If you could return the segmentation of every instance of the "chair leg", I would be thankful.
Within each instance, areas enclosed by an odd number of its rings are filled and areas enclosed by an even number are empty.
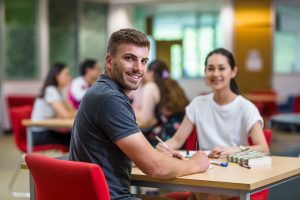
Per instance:
[[[28,197],[28,198],[30,197],[30,193],[28,192],[21,192],[13,191],[13,188],[18,177],[19,173],[21,169],[20,168],[21,164],[24,160],[25,159],[21,159],[9,183],[9,190],[10,192],[13,197]]]

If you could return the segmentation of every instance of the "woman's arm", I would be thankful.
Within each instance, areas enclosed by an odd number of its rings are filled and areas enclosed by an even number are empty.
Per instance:
[[[269,153],[269,148],[264,135],[262,127],[260,123],[261,122],[256,122],[252,127],[250,130],[249,135],[251,137],[253,144],[252,146],[249,146],[249,148],[254,150],[262,152]],[[208,156],[208,157],[213,158],[217,158],[241,151],[241,150],[238,146],[226,147],[222,147],[220,146],[213,149]]]
[[[53,108],[56,114],[56,117],[61,118],[71,118],[75,116],[75,112],[74,110],[70,110],[66,104],[65,102],[61,101],[55,101],[51,103],[51,105]]]
[[[253,144],[254,145],[248,147],[251,149],[256,150],[262,152],[269,153],[269,148],[265,137],[263,131],[262,127],[260,123],[261,122],[258,122],[254,124],[250,131],[249,136],[251,137]]]
[[[177,149],[181,148],[184,143],[185,142],[192,131],[194,127],[194,125],[189,119],[186,115],[185,116],[179,128],[175,134],[172,138],[166,141],[166,144],[172,149]],[[156,148],[160,151],[166,151],[166,148],[160,143],[159,143]]]

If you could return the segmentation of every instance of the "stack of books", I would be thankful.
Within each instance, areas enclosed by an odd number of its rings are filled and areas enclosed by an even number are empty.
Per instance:
[[[233,154],[228,155],[227,158],[228,161],[237,163],[241,165],[251,166],[262,165],[269,165],[273,162],[272,161],[271,157],[265,155],[268,155],[265,153],[260,152],[253,150],[249,149],[244,151],[243,151]]]

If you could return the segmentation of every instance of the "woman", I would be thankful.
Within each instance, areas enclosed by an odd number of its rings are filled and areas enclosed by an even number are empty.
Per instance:
[[[140,108],[135,110],[136,115],[139,126],[143,128],[148,127],[144,132],[149,142],[154,146],[158,143],[154,136],[158,136],[164,140],[168,139],[173,136],[176,131],[180,125],[184,115],[184,110],[188,103],[188,100],[183,90],[175,80],[170,79],[167,65],[163,61],[157,60],[150,63],[145,79],[146,83],[144,83],[142,88],[141,103]]]
[[[239,93],[237,85],[234,79],[237,73],[237,69],[233,55],[225,49],[220,48],[214,50],[207,55],[205,62],[205,81],[211,88],[213,93],[196,97],[186,108],[186,114],[180,127],[174,136],[166,142],[169,148],[178,149],[182,146],[195,126],[197,130],[198,143],[200,150],[211,150],[209,157],[213,158],[217,158],[241,151],[241,149],[248,148],[263,152],[270,152],[263,133],[263,120],[254,104],[242,97]],[[233,197],[223,196],[209,195],[205,198],[212,199],[229,199]],[[163,144],[159,143],[156,148],[161,151],[167,151]],[[249,135],[253,142],[253,146],[249,146],[247,140]],[[196,194],[196,197],[203,197],[203,194]]]
[[[233,55],[225,49],[220,48],[214,50],[208,54],[205,63],[205,78],[206,82],[211,88],[213,93],[197,97],[192,101],[186,109],[186,115],[181,126],[173,138],[166,142],[171,148],[176,149],[180,148],[187,138],[195,125],[197,129],[199,148],[203,150],[211,150],[209,157],[217,158],[240,151],[240,146],[248,146],[247,139],[249,135],[253,141],[254,146],[244,147],[264,152],[270,152],[263,133],[263,120],[255,106],[251,102],[239,95],[238,87],[234,79],[237,73],[237,69]],[[159,143],[158,149],[164,150]]]
[[[69,70],[64,63],[55,63],[51,68],[43,85],[41,92],[35,101],[31,118],[33,121],[37,121],[42,120],[53,118],[61,118],[63,119],[68,118],[72,118],[75,116],[75,112],[73,108],[66,101],[64,95],[64,91],[66,87],[70,81],[70,77]],[[33,137],[34,145],[51,144],[63,144],[69,146],[70,140],[70,132],[66,133],[59,132],[58,130],[52,130],[40,127],[33,127]]]
[[[151,136],[153,143],[156,147],[157,141],[154,136],[158,136],[164,141],[171,138],[179,128],[185,114],[185,108],[189,102],[184,91],[176,81],[169,78],[165,78],[163,82],[161,88],[161,100],[158,106],[160,113],[160,121],[159,128],[155,128],[152,132]]]

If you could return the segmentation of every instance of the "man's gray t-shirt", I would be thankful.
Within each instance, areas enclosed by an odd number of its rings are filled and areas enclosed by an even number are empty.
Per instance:
[[[131,162],[127,156],[120,150],[116,144],[118,140],[133,134],[140,132],[140,130],[136,122],[134,112],[132,109],[130,100],[122,91],[122,87],[114,81],[102,74],[100,77],[91,88],[87,91],[82,100],[73,125],[70,152],[70,160],[94,163],[98,164],[104,172],[112,200],[117,199],[136,199],[131,196],[129,190],[130,186]]]

